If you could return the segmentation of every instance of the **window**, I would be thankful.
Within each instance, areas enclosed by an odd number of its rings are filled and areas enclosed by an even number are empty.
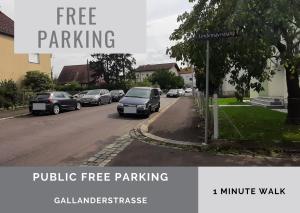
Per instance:
[[[65,98],[65,97],[64,93],[55,93],[54,96],[56,98]]]
[[[39,64],[40,62],[40,58],[39,54],[29,54],[29,63]]]

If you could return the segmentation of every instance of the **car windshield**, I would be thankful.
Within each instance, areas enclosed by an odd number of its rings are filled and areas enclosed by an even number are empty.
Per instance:
[[[150,93],[151,93],[150,89],[134,88],[132,89],[131,89],[127,92],[126,97],[144,98],[148,98],[150,97]]]
[[[100,94],[100,90],[92,90],[88,92],[87,91],[87,95],[99,95]]]
[[[173,93],[177,93],[177,90],[173,89],[172,89],[168,92]]]

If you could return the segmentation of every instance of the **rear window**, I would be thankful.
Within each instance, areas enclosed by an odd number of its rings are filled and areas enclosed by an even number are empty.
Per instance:
[[[35,97],[38,99],[48,99],[50,97],[50,93],[45,93],[43,94],[39,94]]]

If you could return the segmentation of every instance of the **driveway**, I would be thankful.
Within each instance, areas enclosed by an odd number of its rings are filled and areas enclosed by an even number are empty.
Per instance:
[[[80,165],[85,159],[98,152],[107,145],[114,142],[115,139],[129,132],[130,130],[146,120],[141,118],[132,118],[130,117],[120,118],[116,112],[117,103],[112,104],[96,107],[86,107],[79,111],[68,112],[55,116],[28,116],[7,120],[0,120],[0,165],[5,166],[53,166],[76,165]],[[161,103],[162,109],[175,101],[175,99],[171,99],[162,98]]]

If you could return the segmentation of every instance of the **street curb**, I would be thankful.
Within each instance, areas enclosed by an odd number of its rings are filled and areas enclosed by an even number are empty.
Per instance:
[[[139,126],[140,132],[141,130],[142,135],[150,139],[161,142],[165,144],[169,144],[173,146],[177,146],[190,148],[201,147],[207,146],[205,144],[201,144],[192,142],[184,141],[180,141],[164,138],[157,136],[153,134],[149,133],[149,126],[161,116],[162,116],[162,114],[172,106],[177,103],[178,99],[179,100],[178,98],[175,102],[164,109],[157,115],[155,116],[146,123]]]
[[[29,113],[25,113],[27,114],[23,114],[15,116],[8,117],[2,118],[0,118],[0,121],[8,120],[16,118],[26,116],[31,114]]]

